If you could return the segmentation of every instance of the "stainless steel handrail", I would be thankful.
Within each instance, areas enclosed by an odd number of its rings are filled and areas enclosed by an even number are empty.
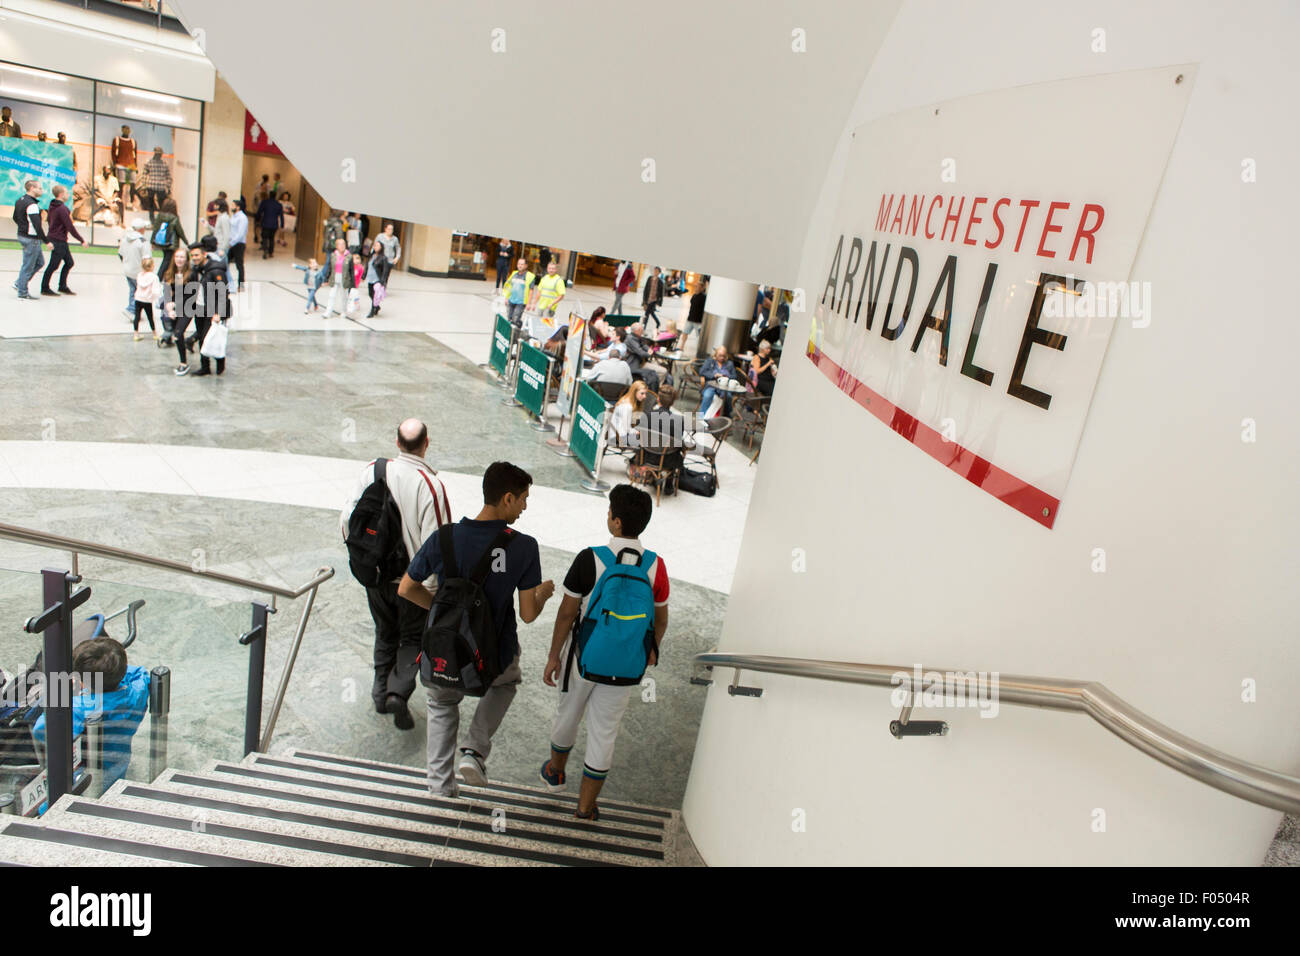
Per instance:
[[[0,537],[53,550],[67,551],[74,556],[87,555],[164,570],[238,587],[251,591],[294,600],[335,575],[333,568],[322,568],[313,578],[297,588],[287,588],[208,570],[197,570],[190,565],[114,547],[6,524],[0,523]]]
[[[229,585],[272,596],[271,609],[277,596],[294,600],[304,594],[308,596],[296,629],[294,638],[275,692],[271,714],[260,740],[260,750],[264,752],[269,746],[313,606],[319,586],[334,576],[334,568],[322,567],[313,578],[297,588],[287,588],[207,570],[198,570],[189,565],[110,546],[21,527],[0,523],[0,537],[39,547],[71,553],[73,574],[79,573],[78,558],[83,554],[172,572]]]
[[[1241,760],[1185,736],[1131,706],[1100,683],[1016,675],[997,674],[997,698],[998,702],[1085,713],[1125,742],[1179,772],[1229,794],[1274,809],[1300,815],[1300,778]],[[697,654],[692,661],[697,667],[722,668],[761,672],[812,679],[893,687],[905,686],[915,694],[925,691],[925,675],[935,673],[936,669],[712,652]],[[937,671],[942,674],[975,672],[965,671]],[[918,672],[921,686],[915,686]]]

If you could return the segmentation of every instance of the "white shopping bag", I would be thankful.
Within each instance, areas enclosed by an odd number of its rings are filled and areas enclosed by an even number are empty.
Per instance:
[[[213,322],[202,344],[200,351],[201,356],[214,359],[225,359],[228,337],[228,330],[227,325],[221,322]]]
[[[719,413],[723,406],[724,400],[722,395],[715,393],[711,402],[703,417],[707,419],[711,419]]]
[[[360,305],[362,294],[361,289],[355,287],[348,291],[348,296],[346,308],[347,312],[355,311]]]

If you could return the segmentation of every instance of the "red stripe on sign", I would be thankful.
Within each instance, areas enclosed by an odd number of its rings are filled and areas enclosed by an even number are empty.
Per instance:
[[[946,467],[1018,511],[1050,529],[1054,524],[1060,504],[1059,499],[1022,480],[958,444],[945,440],[939,432],[925,424],[855,378],[825,354],[810,344],[807,355],[817,368],[844,393],[886,425]]]

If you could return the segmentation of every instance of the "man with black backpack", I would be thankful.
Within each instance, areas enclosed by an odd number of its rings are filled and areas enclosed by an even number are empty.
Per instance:
[[[561,676],[562,690],[550,740],[551,754],[540,770],[542,781],[555,792],[566,788],[565,766],[585,714],[587,729],[587,744],[576,817],[594,821],[600,817],[596,801],[611,766],[618,729],[633,689],[639,685],[647,667],[655,664],[668,622],[669,581],[663,560],[643,546],[638,538],[651,520],[652,502],[649,493],[622,483],[611,490],[607,526],[612,538],[606,546],[583,549],[576,557],[563,582],[564,596],[555,622],[550,653],[544,671],[544,683],[553,687]]]
[[[452,797],[459,795],[453,769],[457,769],[468,786],[484,786],[491,739],[510,706],[522,676],[513,595],[518,591],[520,616],[526,624],[535,620],[554,591],[553,581],[542,581],[537,540],[509,529],[526,508],[532,476],[509,462],[494,462],[483,477],[484,506],[476,517],[439,530],[424,543],[402,578],[398,594],[430,611],[420,654],[420,673],[428,698],[427,764],[430,793]],[[482,697],[461,747],[459,766],[454,768],[459,721],[459,705],[466,694]],[[438,588],[432,595],[422,582],[436,575]]]
[[[429,446],[428,429],[422,421],[412,418],[400,423],[396,440],[399,455],[394,460],[378,459],[368,464],[362,472],[352,502],[341,514],[341,524],[353,576],[364,585],[375,630],[373,699],[377,714],[393,714],[396,728],[409,731],[415,724],[407,704],[416,684],[417,662],[426,614],[423,608],[398,594],[398,584],[412,557],[440,526],[450,523],[451,513],[445,488],[425,459]]]

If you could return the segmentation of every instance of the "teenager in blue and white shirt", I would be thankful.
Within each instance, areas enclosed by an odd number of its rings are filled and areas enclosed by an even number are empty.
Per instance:
[[[587,726],[587,744],[576,817],[595,821],[599,816],[596,801],[612,764],[614,747],[622,716],[637,685],[616,685],[592,682],[581,676],[575,667],[568,675],[567,690],[562,690],[550,740],[551,756],[541,767],[541,779],[554,791],[565,787],[565,767],[584,714]],[[566,661],[574,626],[585,615],[590,597],[605,568],[594,549],[588,547],[577,555],[562,585],[564,596],[556,618],[550,652],[542,678],[547,685],[555,686]],[[607,546],[616,556],[631,548],[639,561],[645,550],[639,539],[651,516],[653,504],[648,493],[623,483],[611,490],[607,526],[612,537]],[[647,664],[654,665],[668,624],[669,579],[662,558],[657,557],[648,575],[653,589],[655,647]]]

